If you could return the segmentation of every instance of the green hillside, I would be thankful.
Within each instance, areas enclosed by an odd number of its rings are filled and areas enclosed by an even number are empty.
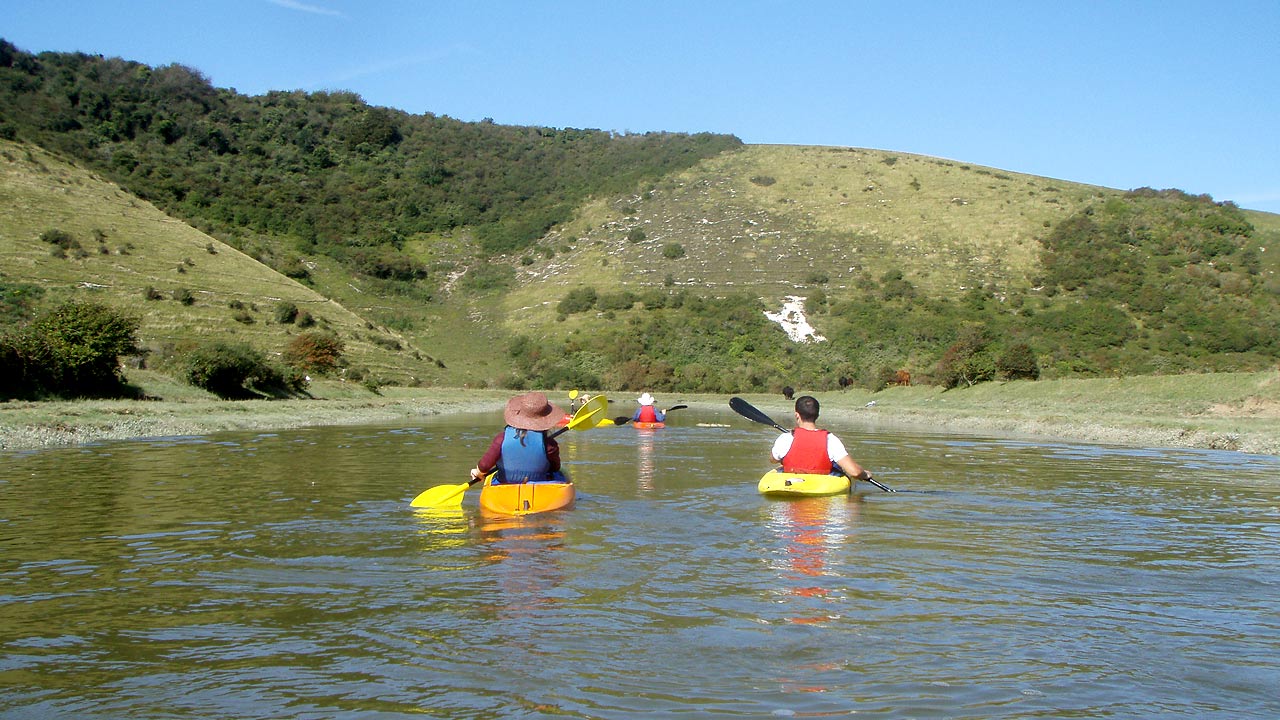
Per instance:
[[[565,234],[581,238],[572,253],[523,268],[508,307],[531,306],[532,300],[580,283],[631,288],[679,287],[718,293],[746,290],[771,302],[821,286],[829,295],[853,295],[890,269],[898,269],[926,295],[958,295],[975,286],[1027,287],[1039,268],[1039,238],[1049,226],[1099,198],[1118,196],[1117,191],[1011,173],[920,156],[866,149],[784,146],[752,146],[705,161],[695,168],[603,207],[588,209],[581,218],[546,240],[554,245]],[[680,258],[664,257],[663,249],[674,242],[686,251]],[[627,236],[638,228],[644,240],[631,242]],[[554,308],[544,307],[544,316],[554,315]]]
[[[343,340],[350,369],[400,384],[431,382],[440,372],[430,357],[417,351],[401,334],[375,326],[330,299],[173,218],[115,186],[36,147],[0,140],[0,283],[40,287],[42,305],[49,306],[70,299],[98,301],[142,319],[139,338],[152,354],[148,361],[163,364],[173,354],[202,341],[216,339],[245,341],[269,354],[279,355],[290,338],[303,330],[296,322],[279,322],[275,310],[284,302],[312,315],[316,328],[333,332]],[[65,253],[40,237],[52,229],[68,234],[80,248]],[[192,299],[188,305],[177,299],[189,294]]]
[[[1115,190],[906,153],[855,148],[744,146],[732,136],[667,134],[623,135],[591,130],[499,126],[370,107],[351,93],[273,93],[253,98],[213,87],[196,71],[78,54],[27,54],[0,40],[0,127],[4,215],[0,220],[1,284],[42,287],[45,307],[65,298],[97,298],[140,315],[150,362],[162,368],[203,339],[238,339],[275,355],[303,329],[281,318],[276,309],[290,303],[344,340],[348,376],[409,385],[591,387],[718,392],[774,391],[784,385],[825,390],[851,383],[879,389],[901,369],[919,381],[950,386],[1000,378],[1097,376],[1251,370],[1274,367],[1280,356],[1280,217],[1173,190]],[[803,298],[802,316],[825,341],[795,342],[770,318],[790,296]],[[79,245],[61,252],[44,239],[54,230]]]

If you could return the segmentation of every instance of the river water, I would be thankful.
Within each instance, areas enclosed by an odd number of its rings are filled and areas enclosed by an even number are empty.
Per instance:
[[[446,416],[398,426],[335,427],[124,442],[0,455],[0,718],[623,718],[657,716],[745,718],[839,716],[899,718],[1280,718],[1280,458],[1185,450],[1137,449],[835,427],[857,458],[896,494],[860,482],[853,495],[778,502],[755,493],[774,432],[726,410],[673,412],[667,429],[600,428],[561,436],[564,462],[580,491],[573,510],[508,521],[481,518],[473,489],[456,512],[413,510],[408,501],[430,485],[461,483],[501,421],[496,414]]]

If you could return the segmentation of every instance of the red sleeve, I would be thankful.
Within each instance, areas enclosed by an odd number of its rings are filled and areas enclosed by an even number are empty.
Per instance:
[[[483,473],[487,474],[496,469],[498,461],[501,455],[501,449],[505,432],[505,430],[497,434],[484,454],[481,459],[477,464],[477,468]]]
[[[550,437],[545,437],[544,444],[547,458],[548,458],[550,471],[554,472],[559,471],[561,466],[560,457],[559,446],[556,440]]]

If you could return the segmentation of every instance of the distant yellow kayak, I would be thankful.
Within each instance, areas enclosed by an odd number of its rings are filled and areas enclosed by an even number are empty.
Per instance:
[[[796,497],[830,495],[848,492],[851,485],[850,480],[843,475],[786,473],[777,468],[766,473],[758,482],[758,490],[760,494],[773,497]]]

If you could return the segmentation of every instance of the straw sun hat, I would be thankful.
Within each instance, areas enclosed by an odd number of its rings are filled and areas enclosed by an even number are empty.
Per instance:
[[[549,402],[545,394],[541,392],[530,392],[512,398],[508,401],[504,413],[505,423],[515,428],[536,431],[544,431],[555,427],[566,414],[563,410]]]

